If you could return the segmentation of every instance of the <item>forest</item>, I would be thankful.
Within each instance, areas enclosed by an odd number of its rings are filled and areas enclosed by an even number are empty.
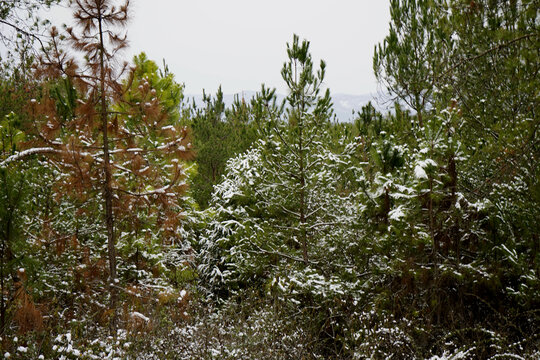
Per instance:
[[[275,89],[264,86],[250,99],[239,97],[227,107],[222,90],[204,95],[202,106],[184,96],[184,86],[167,67],[143,52],[132,59],[121,58],[131,14],[129,0],[14,0],[0,2],[0,37],[6,49],[0,60],[0,358],[18,359],[540,359],[540,49],[538,0],[391,0],[389,33],[373,51],[373,71],[393,105],[392,110],[381,114],[371,103],[357,110],[349,123],[334,120],[331,90],[324,86],[326,63],[313,61],[308,40],[294,34],[284,47],[281,74],[288,91],[280,102]],[[38,9],[50,8],[67,3],[73,11],[74,26],[65,28],[37,20]]]

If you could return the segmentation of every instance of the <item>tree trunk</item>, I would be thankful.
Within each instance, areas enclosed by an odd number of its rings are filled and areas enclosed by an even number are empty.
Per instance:
[[[306,223],[305,212],[305,179],[302,172],[300,183],[301,188],[300,191],[300,215],[301,237],[302,243],[303,259],[305,264],[308,265],[309,260],[308,256],[307,235]]]
[[[5,242],[6,241],[2,240],[1,248],[0,261],[0,292],[1,290],[0,297],[0,333],[4,333],[6,322],[6,306],[4,298],[5,283],[4,268],[5,246]]]
[[[303,128],[304,122],[302,117],[304,116],[305,106],[304,102],[302,97],[301,113],[299,115],[299,148],[300,162],[299,166],[300,190],[300,215],[301,237],[302,243],[303,259],[306,266],[309,262],[308,251],[307,237],[306,220],[306,210],[305,187],[305,171],[303,141]]]
[[[436,257],[439,251],[438,241],[435,237],[434,221],[433,206],[433,180],[430,175],[429,180],[429,199],[428,204],[429,222],[430,234],[432,239],[433,245],[433,253]]]
[[[415,104],[414,104],[416,108],[418,122],[421,129],[422,128],[424,127],[423,120],[422,112],[424,108],[420,100],[420,96],[421,95],[417,94],[415,96]]]
[[[111,299],[110,303],[111,309],[115,309],[116,305],[116,298],[114,289],[116,278],[116,261],[115,240],[114,227],[113,206],[112,178],[110,164],[110,159],[108,137],[108,125],[107,104],[105,90],[105,75],[104,44],[101,13],[99,18],[100,52],[100,104],[101,102],[100,117],[102,127],[104,162],[104,170],[105,178],[103,195],[105,203],[105,215],[108,243],[109,276],[110,284],[110,293]],[[113,314],[113,324],[115,316]]]

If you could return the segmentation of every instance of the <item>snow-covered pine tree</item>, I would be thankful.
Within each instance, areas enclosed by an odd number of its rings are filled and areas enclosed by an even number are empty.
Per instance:
[[[351,165],[350,158],[354,152],[355,145],[348,146],[343,152],[337,154],[331,151],[326,131],[329,125],[331,110],[329,90],[321,95],[325,66],[323,61],[319,70],[315,74],[307,40],[301,43],[296,35],[288,49],[289,61],[283,66],[282,75],[290,90],[284,106],[277,106],[273,92],[263,88],[253,109],[265,114],[260,124],[262,137],[251,149],[228,162],[223,181],[215,187],[211,209],[216,214],[201,239],[200,250],[201,264],[199,269],[203,278],[209,281],[212,288],[231,291],[258,283],[263,284],[287,297],[310,293],[315,296],[325,297],[349,287],[340,282],[337,273],[360,273],[356,257],[360,230],[356,226],[360,218],[359,213],[365,208],[357,201],[361,195],[355,182],[361,175],[361,169]]]
[[[309,52],[309,43],[305,40],[301,43],[295,34],[292,44],[287,44],[288,62],[284,64],[281,74],[288,87],[289,91],[286,101],[285,119],[277,117],[275,113],[269,113],[270,119],[263,128],[265,140],[262,160],[266,168],[272,169],[271,176],[264,179],[267,183],[267,190],[273,190],[260,193],[264,202],[276,212],[284,217],[280,225],[276,224],[276,231],[279,226],[286,238],[283,242],[288,242],[290,247],[301,249],[301,256],[306,266],[309,262],[309,249],[318,227],[325,227],[321,214],[327,211],[317,204],[315,193],[322,184],[318,184],[323,160],[319,157],[324,151],[325,132],[331,116],[331,102],[329,89],[321,96],[321,89],[324,80],[326,63],[321,61],[319,70],[315,73],[312,58]]]

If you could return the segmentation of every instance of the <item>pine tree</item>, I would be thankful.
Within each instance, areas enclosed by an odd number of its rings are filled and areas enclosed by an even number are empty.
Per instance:
[[[309,52],[309,43],[305,40],[300,43],[299,38],[295,34],[292,44],[287,44],[287,52],[289,59],[283,66],[281,74],[289,89],[289,93],[287,97],[286,120],[278,118],[276,113],[269,113],[270,119],[263,129],[266,140],[262,159],[268,168],[275,168],[275,175],[267,181],[279,187],[278,193],[283,194],[289,193],[282,199],[272,199],[273,195],[269,194],[263,195],[268,197],[265,201],[271,203],[282,202],[277,206],[294,221],[290,226],[295,229],[293,239],[299,242],[302,252],[302,257],[306,265],[309,263],[309,242],[310,234],[318,214],[317,205],[309,192],[314,188],[312,175],[318,172],[321,160],[317,156],[322,150],[325,137],[325,130],[328,126],[331,113],[331,102],[329,90],[320,95],[322,85],[324,80],[326,64],[321,60],[319,71],[314,72],[312,58]]]
[[[387,90],[398,99],[406,104],[416,112],[419,126],[424,127],[424,112],[433,106],[433,93],[435,89],[437,76],[443,68],[446,58],[446,45],[449,38],[448,29],[439,13],[438,9],[431,0],[391,0],[390,9],[391,20],[389,32],[383,43],[375,47],[373,66],[377,79],[386,86]]]
[[[17,278],[17,269],[27,267],[29,259],[25,255],[29,245],[24,233],[26,220],[24,216],[28,209],[28,202],[32,178],[39,169],[39,165],[34,162],[30,164],[12,164],[0,168],[0,287],[0,328],[2,332],[8,331],[11,318],[10,314],[14,311],[18,311],[15,298]],[[33,93],[32,84],[23,74],[23,72],[7,64],[4,69],[3,64],[0,73],[0,162],[20,151],[20,145],[25,139],[24,127],[28,120],[24,115],[24,109]]]
[[[329,283],[321,284],[324,290],[308,285],[292,295],[309,293],[324,298],[342,285],[332,284],[334,273],[353,266],[357,243],[349,239],[359,235],[354,226],[363,207],[358,204],[358,193],[351,183],[358,174],[355,167],[348,166],[354,146],[347,146],[338,154],[331,152],[327,132],[331,110],[330,96],[328,90],[321,97],[320,90],[324,76],[324,63],[315,75],[307,41],[300,42],[296,35],[288,48],[289,61],[284,65],[282,74],[289,87],[290,92],[285,104],[277,105],[274,91],[263,88],[253,105],[253,112],[260,117],[261,139],[249,150],[229,160],[222,182],[215,186],[211,208],[216,215],[202,236],[200,246],[201,274],[216,290],[232,292],[250,283],[271,281],[274,288],[293,286],[300,277],[309,284],[328,275]],[[332,256],[332,263],[326,260]]]
[[[416,111],[424,126],[420,129],[411,128],[412,137],[402,134],[409,148],[405,155],[405,172],[398,185],[389,195],[393,200],[388,231],[397,235],[396,240],[402,244],[402,254],[395,257],[414,257],[418,263],[430,262],[430,285],[425,293],[433,317],[425,320],[433,324],[451,323],[455,312],[465,319],[467,311],[488,305],[489,309],[474,319],[508,335],[507,326],[489,320],[501,316],[492,310],[503,308],[517,317],[532,303],[520,301],[526,298],[538,300],[538,283],[532,280],[529,269],[538,267],[537,235],[539,225],[531,219],[538,218],[538,128],[537,113],[538,61],[538,4],[534,1],[402,1],[392,1],[392,22],[389,36],[375,51],[374,66],[379,78],[386,82],[390,91]],[[408,263],[398,281],[407,282],[407,272],[425,272]],[[487,347],[478,346],[478,354],[489,354]],[[536,317],[528,319],[528,324],[538,324]],[[484,284],[482,278],[490,278],[490,284]],[[473,289],[466,296],[463,289]],[[410,293],[418,298],[420,291]],[[533,336],[525,342],[535,342]]]
[[[36,119],[32,129],[27,130],[33,137],[26,145],[26,149],[4,160],[3,165],[36,154],[45,154],[53,165],[65,172],[57,186],[68,194],[74,194],[81,201],[100,196],[107,237],[111,307],[115,308],[114,291],[117,281],[116,224],[150,205],[158,211],[154,225],[175,232],[179,219],[181,195],[185,190],[181,160],[191,158],[191,145],[186,128],[179,126],[171,115],[171,105],[163,103],[152,80],[145,76],[137,76],[137,68],[129,69],[126,63],[118,68],[117,53],[127,46],[126,37],[117,32],[128,22],[128,2],[118,6],[110,0],[82,0],[74,2],[74,12],[77,28],[68,28],[69,41],[67,49],[55,27],[51,30],[52,42],[50,51],[44,55],[35,75],[43,81],[43,92],[40,98],[32,100],[29,112]],[[81,68],[71,53],[72,49],[83,52],[85,63]],[[56,84],[64,84],[60,93]]]
[[[220,179],[226,161],[230,156],[230,150],[228,149],[230,134],[225,121],[225,105],[223,99],[223,93],[220,86],[214,99],[209,95],[203,93],[204,108],[196,109],[193,117],[191,125],[194,135],[194,142],[197,153],[197,174],[193,181],[193,192],[195,199],[202,208],[207,208],[213,185],[217,184]]]
[[[208,207],[213,187],[221,181],[227,160],[236,155],[248,149],[257,138],[256,125],[258,119],[255,115],[250,104],[236,96],[231,107],[226,107],[220,86],[214,98],[203,92],[203,100],[204,106],[200,108],[195,108],[190,124],[193,131],[195,150],[197,154],[197,173],[192,182],[192,193],[199,206],[204,209]]]

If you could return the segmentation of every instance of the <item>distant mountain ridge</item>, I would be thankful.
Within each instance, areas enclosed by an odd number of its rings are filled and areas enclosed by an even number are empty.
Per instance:
[[[387,107],[379,105],[374,94],[351,95],[349,94],[331,94],[333,105],[334,113],[339,122],[348,122],[353,121],[357,112],[371,101],[373,106],[378,110],[384,112],[388,111]],[[247,102],[258,93],[254,91],[244,91],[244,92],[233,94],[224,94],[223,97],[224,103],[228,106],[232,105],[235,97],[244,98]],[[202,95],[185,94],[185,99],[188,103],[192,103],[194,100],[197,107],[203,107]],[[277,94],[278,102],[282,101],[286,96],[282,94]]]

